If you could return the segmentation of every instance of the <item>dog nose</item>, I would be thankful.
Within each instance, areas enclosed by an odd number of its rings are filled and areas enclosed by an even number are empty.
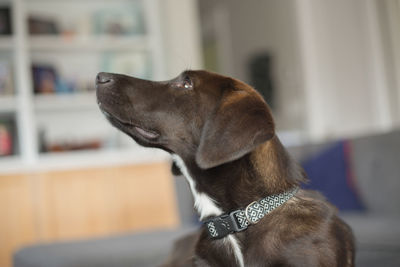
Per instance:
[[[103,72],[101,72],[97,74],[96,79],[96,83],[99,84],[104,84],[109,83],[113,81],[112,76],[112,74]]]

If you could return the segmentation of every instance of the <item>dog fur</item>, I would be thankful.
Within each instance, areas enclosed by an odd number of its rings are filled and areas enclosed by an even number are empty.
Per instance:
[[[100,108],[112,124],[142,145],[164,149],[172,154],[176,165],[175,171],[180,171],[186,178],[194,198],[196,209],[202,220],[245,207],[252,202],[273,194],[278,194],[299,185],[307,179],[305,173],[291,158],[275,134],[274,122],[268,106],[260,95],[247,84],[232,78],[205,71],[186,71],[173,80],[161,82],[154,82],[117,74],[99,73],[96,80],[97,88],[97,97]],[[293,198],[244,231],[230,235],[218,240],[212,240],[203,228],[197,232],[178,241],[172,254],[164,266],[336,266],[341,267],[354,266],[354,243],[351,230],[337,215],[337,210],[316,192],[300,190]]]

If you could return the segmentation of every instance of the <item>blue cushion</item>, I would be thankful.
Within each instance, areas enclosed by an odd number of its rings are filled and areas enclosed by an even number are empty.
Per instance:
[[[361,211],[365,209],[363,204],[358,195],[354,178],[350,162],[350,144],[346,141],[341,141],[335,143],[303,162],[303,166],[307,174],[310,181],[303,187],[307,189],[317,190],[324,194],[328,200],[342,211]]]

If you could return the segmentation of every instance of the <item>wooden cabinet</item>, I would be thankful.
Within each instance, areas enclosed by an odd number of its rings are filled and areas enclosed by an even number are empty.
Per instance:
[[[56,171],[15,175],[0,175],[0,266],[11,266],[12,252],[24,245],[39,242],[88,238],[140,230],[158,228],[170,228],[178,225],[178,218],[176,206],[174,189],[168,163],[155,163],[155,164],[124,166],[62,171]]]
[[[11,261],[11,254],[13,250],[23,244],[31,243],[37,240],[35,217],[33,198],[33,192],[30,187],[31,183],[29,176],[19,175],[11,175],[9,176],[0,176],[0,266],[9,266]]]

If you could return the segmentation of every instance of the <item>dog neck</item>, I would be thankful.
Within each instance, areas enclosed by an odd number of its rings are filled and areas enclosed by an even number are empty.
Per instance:
[[[250,203],[265,197],[269,195],[281,193],[295,186],[299,185],[300,182],[305,180],[305,176],[302,170],[291,158],[276,136],[270,140],[259,146],[253,151],[239,159],[207,170],[200,169],[194,161],[189,158],[184,159],[174,156],[174,159],[182,173],[187,179],[195,201],[195,207],[201,219],[202,220],[210,216],[214,216],[223,214],[233,210],[245,207]]]

